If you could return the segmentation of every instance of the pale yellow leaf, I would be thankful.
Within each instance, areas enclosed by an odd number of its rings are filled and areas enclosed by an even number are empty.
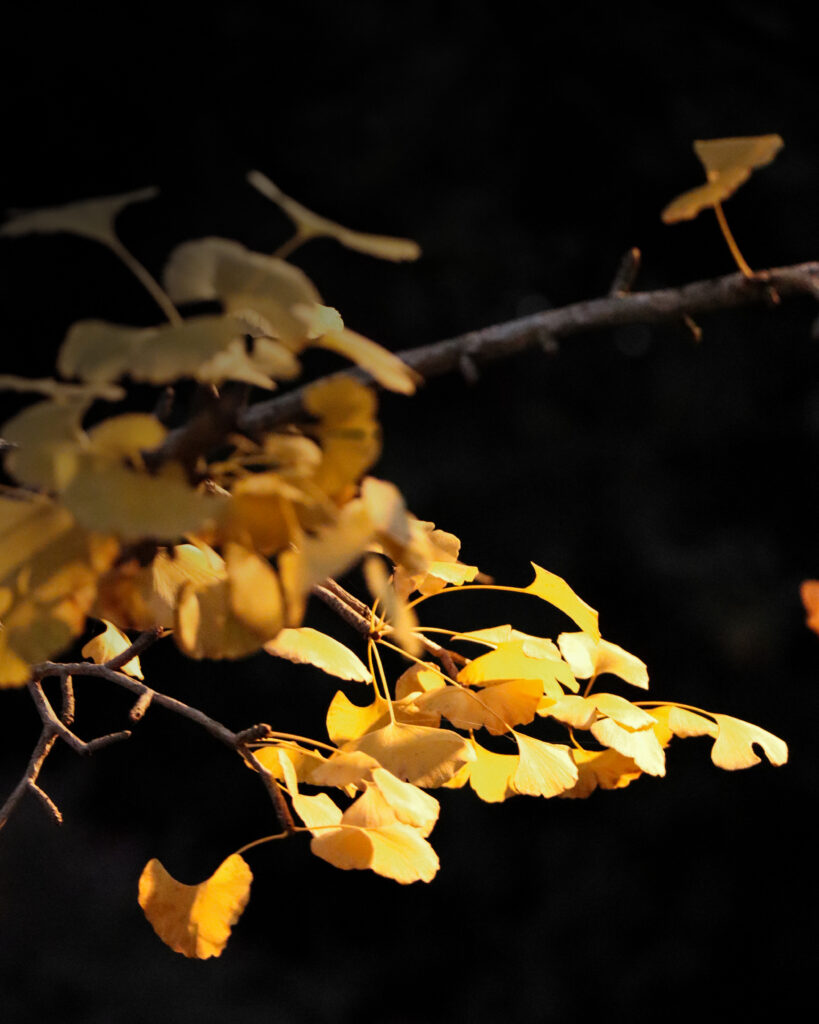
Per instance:
[[[633,760],[612,749],[597,751],[575,749],[571,752],[578,769],[578,780],[575,786],[563,792],[558,796],[573,799],[588,797],[597,787],[608,790],[626,787],[643,773]]]
[[[420,254],[420,247],[412,240],[359,232],[344,227],[331,220],[314,213],[282,192],[272,181],[259,171],[253,170],[247,174],[247,181],[266,197],[279,205],[283,212],[295,223],[298,237],[305,240],[315,237],[324,236],[332,237],[346,247],[366,254],[393,261],[416,260]]]
[[[520,733],[515,732],[519,753],[519,762],[511,783],[511,788],[517,793],[536,796],[550,797],[555,796],[574,786],[578,778],[578,771],[569,749],[566,745],[548,743]]]
[[[612,674],[637,687],[644,689],[648,689],[648,675],[645,663],[622,648],[605,640],[595,641],[594,638],[583,632],[576,633],[563,633],[558,636],[557,643],[564,658],[577,678],[587,678],[604,674]]]
[[[102,664],[121,654],[131,646],[131,640],[110,621],[102,620],[105,627],[105,631],[88,642],[82,649],[82,656],[91,660],[97,664]],[[134,657],[119,669],[123,672],[140,680],[144,679],[140,664],[139,657]]]
[[[0,235],[19,236],[34,233],[70,233],[86,237],[115,248],[118,244],[114,228],[114,222],[123,209],[132,204],[152,199],[158,195],[158,189],[150,187],[122,194],[73,202],[65,205],[17,212],[0,228]]]
[[[176,881],[156,858],[149,861],[140,877],[138,897],[139,903],[152,927],[166,945],[187,957],[203,959],[220,955],[224,949],[232,929],[245,907],[249,898],[252,875],[249,867],[240,855],[235,854],[225,860],[209,879],[198,885],[186,885]]]
[[[664,751],[653,728],[646,728],[634,731],[618,724],[611,717],[596,720],[591,727],[591,733],[602,745],[614,749],[625,757],[631,758],[645,773],[656,776],[664,776],[666,768]]]
[[[372,677],[368,669],[350,649],[333,638],[309,627],[282,629],[275,638],[264,645],[264,649],[270,654],[301,664],[312,664],[328,674],[344,679],[365,682],[372,682]]]
[[[321,347],[334,352],[348,359],[371,375],[374,380],[387,389],[407,395],[413,394],[421,380],[420,375],[389,350],[365,337],[345,328],[343,330],[325,333],[314,343]]]
[[[371,756],[398,778],[424,788],[433,788],[441,785],[454,775],[465,763],[474,760],[474,753],[466,740],[453,731],[424,726],[390,722],[383,727],[370,731],[346,744],[344,749],[362,750]]]
[[[21,483],[31,487],[48,491],[61,491],[67,486],[76,471],[78,460],[86,438],[80,424],[91,403],[89,396],[79,396],[38,402],[28,407],[3,425],[2,435],[6,441],[20,446],[5,453],[6,470]]]
[[[780,766],[788,761],[788,749],[786,743],[774,735],[750,723],[726,715],[714,714],[719,731],[711,753],[712,760],[717,766],[730,770],[746,768],[758,763],[760,759],[754,751],[754,745],[760,746],[771,764]]]

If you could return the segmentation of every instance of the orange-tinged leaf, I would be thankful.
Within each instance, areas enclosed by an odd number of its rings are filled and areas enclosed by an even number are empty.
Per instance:
[[[312,664],[328,674],[344,679],[365,682],[372,682],[372,677],[368,669],[352,651],[335,639],[309,627],[282,629],[275,638],[264,645],[264,649],[271,655],[282,657],[299,664]]]
[[[313,212],[282,192],[268,177],[254,169],[247,174],[247,181],[266,197],[276,203],[293,222],[297,230],[297,237],[306,241],[310,238],[322,236],[332,237],[348,248],[383,259],[397,261],[417,259],[420,254],[420,247],[412,240],[359,232],[347,228]]]
[[[465,763],[474,760],[474,753],[466,740],[452,731],[432,727],[391,722],[384,726],[368,732],[344,745],[346,750],[361,750],[371,756],[398,778],[424,788],[433,788],[441,785],[454,775]]]
[[[517,793],[536,796],[550,797],[555,796],[574,786],[578,778],[578,771],[569,749],[566,745],[548,743],[515,731],[519,752],[519,762],[511,783],[512,789]]]
[[[815,632],[819,633],[819,581],[815,580],[806,580],[802,582],[800,589],[800,594],[807,616],[806,625]]]
[[[577,678],[587,678],[604,674],[612,674],[637,687],[644,689],[648,689],[648,675],[645,663],[619,646],[602,639],[598,642],[584,632],[563,633],[558,636],[557,643],[564,658]]]
[[[521,592],[533,594],[558,608],[571,618],[583,631],[590,634],[596,641],[600,639],[598,623],[598,613],[581,599],[562,578],[547,571],[534,563],[531,563],[535,571],[535,580],[525,588],[519,588]]]
[[[186,885],[176,881],[156,858],[148,862],[139,880],[139,904],[158,936],[171,948],[187,957],[203,959],[220,955],[224,949],[233,926],[243,911],[249,898],[252,873],[242,856],[235,854],[225,860],[211,877],[198,885]]]
[[[0,235],[19,236],[34,233],[71,233],[95,240],[110,247],[117,248],[118,242],[114,228],[114,222],[123,209],[132,204],[152,199],[159,194],[157,188],[149,187],[122,194],[73,202],[65,205],[17,212],[0,228]]]
[[[786,743],[774,735],[750,723],[726,715],[714,714],[719,731],[710,756],[715,765],[729,770],[746,768],[761,762],[753,748],[755,744],[761,747],[771,764],[779,767],[788,760],[788,749]]]
[[[710,719],[689,710],[670,704],[650,708],[650,713],[657,723],[653,728],[662,746],[666,746],[674,735],[683,738],[707,735],[717,738],[718,726]]]
[[[716,204],[727,198],[750,177],[752,170],[766,165],[773,160],[783,145],[783,141],[778,134],[760,136],[728,138],[694,141],[694,149],[706,172],[707,183],[676,198],[663,211],[662,218],[665,223],[672,223],[695,217],[702,209]]]
[[[132,645],[128,637],[109,621],[102,620],[105,627],[105,631],[88,642],[82,649],[82,656],[91,660],[97,664],[103,664],[127,650]],[[139,657],[134,657],[119,670],[140,680],[144,679],[140,664]]]

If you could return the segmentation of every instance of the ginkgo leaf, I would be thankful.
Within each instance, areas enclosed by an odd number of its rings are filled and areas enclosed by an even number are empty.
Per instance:
[[[573,728],[585,730],[590,728],[597,717],[597,709],[594,704],[583,697],[574,694],[570,694],[556,700],[545,696],[541,699],[537,711],[538,715],[551,717]]]
[[[484,802],[500,802],[517,793],[511,784],[519,765],[520,759],[518,754],[511,755],[498,753],[488,750],[474,740],[470,743],[477,758],[467,766],[469,774],[469,785]]]
[[[648,709],[656,724],[653,729],[661,745],[666,747],[673,736],[684,738],[708,735],[716,738],[718,731],[718,726],[712,720],[690,710],[670,704],[666,704]]]
[[[574,748],[571,753],[578,770],[578,780],[576,785],[557,795],[563,798],[578,799],[586,798],[598,787],[605,790],[623,788],[642,775],[642,771],[633,760],[612,749],[593,751]]]
[[[198,491],[188,483],[181,466],[168,462],[155,474],[141,472],[111,459],[90,455],[77,459],[77,468],[62,495],[63,502],[83,526],[90,530],[113,534],[124,540],[152,537],[161,540],[174,540],[218,520],[226,503],[226,497]]]
[[[584,632],[590,634],[595,640],[599,641],[598,613],[581,599],[562,578],[547,571],[534,563],[531,563],[535,573],[535,580],[525,588],[518,588],[521,592],[533,594],[558,608],[571,618]]]
[[[694,141],[694,149],[706,172],[707,183],[677,197],[663,210],[662,219],[665,223],[673,223],[695,217],[702,209],[718,204],[728,197],[750,177],[752,171],[771,162],[783,146],[783,141],[778,134],[759,136]]]
[[[388,702],[376,693],[372,702],[368,705],[362,707],[352,703],[343,691],[337,691],[330,703],[326,717],[326,727],[328,735],[333,743],[340,747],[358,739],[374,728],[379,727],[389,721]]]
[[[568,679],[576,689],[577,684],[564,662],[559,657],[532,657],[525,653],[523,639],[500,644],[495,649],[472,660],[458,672],[458,681],[466,684],[483,686],[497,680],[520,679],[538,680],[541,684],[541,691],[554,699],[562,697],[564,692],[560,684]]]
[[[82,649],[82,656],[91,660],[97,664],[102,664],[121,654],[131,646],[131,640],[108,620],[102,620],[105,627],[105,631],[88,642]],[[133,658],[121,667],[120,671],[140,680],[144,679],[138,656]]]
[[[583,631],[576,633],[563,633],[558,636],[557,643],[564,658],[568,663],[574,676],[578,678],[587,678],[604,674],[612,674],[637,687],[648,689],[648,673],[645,663],[622,648],[603,639],[596,641]]]
[[[6,470],[22,484],[48,491],[62,491],[74,475],[85,436],[80,424],[92,401],[86,394],[39,402],[26,408],[2,426],[3,436],[9,442],[17,446],[5,455]]]
[[[114,402],[125,397],[126,392],[120,387],[111,384],[68,383],[50,378],[28,378],[15,375],[3,374],[0,377],[0,390],[6,390],[41,394],[53,399],[61,400],[70,399],[86,399],[90,401],[96,398]]]
[[[167,435],[167,429],[154,415],[142,413],[127,413],[106,419],[87,430],[87,445],[95,454],[113,459],[127,458],[133,461],[141,461],[140,457],[142,452],[159,446]]]
[[[365,560],[363,568],[365,580],[372,595],[379,603],[379,615],[385,617],[392,628],[391,637],[412,656],[421,652],[421,641],[417,633],[418,621],[413,609],[398,595],[389,578],[382,560],[377,556],[370,556]]]
[[[380,765],[375,759],[360,751],[347,751],[339,750],[313,767],[304,779],[312,784],[323,786],[327,785],[342,788],[350,786],[360,786],[366,781],[372,780],[374,769],[380,769]]]
[[[310,332],[303,319],[294,312],[295,307],[310,307],[321,302],[318,292],[303,271],[281,259],[248,250],[238,242],[216,237],[210,237],[184,243],[173,250],[164,272],[165,285],[172,300],[181,304],[203,301],[219,301],[226,312],[244,318],[250,327],[268,337],[274,338],[297,350],[308,342]]]
[[[156,858],[148,862],[139,880],[138,901],[146,917],[162,941],[172,949],[190,958],[204,959],[222,954],[231,931],[247,904],[253,875],[241,855],[235,854],[225,860],[211,877],[198,885],[186,885],[175,880]]]
[[[632,759],[645,773],[656,776],[664,776],[666,771],[664,751],[653,728],[645,728],[633,730],[620,725],[610,717],[596,720],[591,727],[591,733],[602,745],[614,749],[624,756]]]
[[[414,663],[396,680],[395,687],[396,700],[400,701],[411,694],[424,693],[440,689],[446,686],[446,681],[442,674],[441,670],[431,664],[421,663]]]
[[[415,392],[417,384],[422,381],[420,375],[389,350],[365,337],[345,328],[343,330],[325,333],[316,342],[319,346],[343,356],[371,375],[381,386],[398,393],[410,395]]]
[[[405,550],[402,564],[396,564],[394,584],[398,593],[406,599],[415,589],[424,596],[440,593],[448,584],[457,586],[473,581],[478,573],[478,567],[461,563],[458,559],[461,543],[455,535],[435,528],[434,523],[420,521],[409,515],[410,542],[409,549],[421,563],[417,569],[408,561]]]
[[[228,595],[231,613],[243,627],[257,635],[261,640],[268,641],[279,633],[284,623],[284,604],[278,576],[268,561],[252,551],[234,543],[229,543],[225,549]]]
[[[364,233],[352,230],[314,213],[282,192],[272,181],[259,171],[253,170],[247,174],[247,181],[266,197],[276,203],[296,226],[297,236],[305,241],[312,237],[328,236],[334,238],[344,246],[366,254],[393,261],[416,260],[421,251],[417,243],[407,239]]]
[[[79,201],[59,206],[16,212],[0,229],[0,236],[20,236],[33,233],[71,233],[95,240],[115,249],[119,244],[114,228],[114,223],[119,214],[129,205],[155,198],[160,193],[157,188],[149,187],[118,195]]]
[[[328,674],[344,679],[365,682],[372,682],[372,677],[368,669],[350,649],[333,638],[309,627],[282,629],[275,638],[264,645],[264,649],[271,655],[282,657],[299,664],[312,664]]]
[[[548,743],[515,731],[514,735],[518,744],[519,754],[519,762],[511,782],[511,787],[516,793],[547,797],[555,796],[574,786],[578,778],[578,771],[569,749],[566,745]]]
[[[486,728],[491,735],[501,735],[516,726],[528,724],[533,720],[543,692],[542,684],[539,679],[512,679],[489,684],[477,692],[463,686],[447,686],[424,695],[417,700],[418,707],[439,713],[448,719],[456,728],[467,729]]]
[[[303,402],[306,411],[319,421],[312,429],[322,448],[322,462],[314,477],[316,486],[333,498],[344,497],[377,459],[381,449],[380,429],[375,416],[376,400],[372,390],[346,376],[317,383],[307,389]]]
[[[815,632],[819,633],[819,581],[815,580],[806,580],[801,583],[800,590],[800,596],[806,612],[806,625]]]
[[[654,720],[649,712],[633,704],[617,694],[602,693],[594,693],[582,699],[596,708],[600,715],[604,715],[619,724],[633,730],[638,730],[653,727]]]
[[[376,767],[371,772],[372,787],[376,788],[394,813],[398,821],[417,829],[424,838],[430,834],[439,816],[440,806],[439,801],[412,783],[402,781],[384,768]]]
[[[396,722],[392,722],[380,728],[370,731],[344,745],[346,750],[361,750],[371,756],[398,778],[424,788],[433,788],[441,785],[455,774],[465,763],[474,760],[474,753],[466,740],[455,732],[442,729]]]
[[[719,731],[711,753],[712,761],[718,766],[728,770],[735,770],[749,767],[759,763],[760,759],[753,749],[754,745],[760,746],[771,764],[780,766],[788,761],[788,746],[783,740],[753,724],[726,715],[714,714]]]

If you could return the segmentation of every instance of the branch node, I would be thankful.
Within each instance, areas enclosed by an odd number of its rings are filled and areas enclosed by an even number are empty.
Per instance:
[[[272,727],[266,723],[259,723],[237,733],[236,738],[237,746],[243,746],[247,744],[261,740],[270,738],[273,733]]]

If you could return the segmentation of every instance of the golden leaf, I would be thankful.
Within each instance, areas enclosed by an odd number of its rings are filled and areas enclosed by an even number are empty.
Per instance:
[[[368,669],[350,649],[333,638],[309,627],[282,629],[275,638],[264,645],[265,652],[275,656],[285,658],[297,664],[312,664],[328,674],[344,679],[365,682],[372,682],[372,677]]]
[[[416,702],[421,709],[439,713],[448,719],[456,728],[467,729],[486,728],[491,735],[501,735],[517,725],[530,723],[533,719],[544,689],[540,680],[523,678],[492,682],[478,692],[461,686],[448,686],[423,695]]]
[[[564,695],[560,684],[568,685],[569,680],[575,689],[577,684],[568,668],[556,652],[557,657],[534,657],[525,653],[525,640],[516,640],[511,642],[499,644],[495,649],[472,660],[458,672],[458,681],[465,684],[486,685],[497,680],[520,679],[535,679],[541,682],[541,691],[554,699],[558,699]]]
[[[657,724],[653,727],[654,731],[663,747],[667,746],[673,736],[685,738],[707,735],[717,738],[718,726],[711,720],[689,710],[670,704],[650,708],[649,712]]]
[[[538,715],[551,717],[573,728],[585,730],[590,728],[597,717],[597,709],[592,702],[581,696],[570,694],[557,699],[544,696],[540,701],[537,711]]]
[[[327,785],[342,788],[350,786],[362,786],[364,782],[372,780],[374,769],[380,769],[380,765],[375,759],[360,751],[347,751],[339,750],[313,767],[311,771],[303,776],[304,780],[316,785],[323,786]]]
[[[103,664],[122,653],[132,645],[128,637],[109,621],[102,620],[105,627],[105,631],[88,642],[82,649],[82,656],[91,660],[97,664]],[[121,667],[120,671],[140,680],[144,679],[138,656],[133,658]]]
[[[88,430],[87,434],[89,447],[95,454],[113,459],[127,458],[141,463],[141,452],[160,446],[167,434],[167,430],[154,415],[141,413],[128,413],[106,419]]]
[[[788,748],[783,740],[753,724],[726,715],[714,714],[719,731],[711,753],[712,760],[717,766],[729,770],[746,768],[761,762],[753,748],[755,744],[760,746],[771,764],[780,766],[788,761]]]
[[[695,217],[702,209],[718,204],[728,197],[749,178],[753,170],[766,165],[772,161],[784,144],[780,136],[772,135],[694,141],[694,149],[706,172],[707,183],[677,197],[663,210],[662,219],[665,223],[673,223]]]
[[[376,692],[371,704],[362,707],[352,703],[342,691],[337,691],[330,703],[326,717],[326,727],[329,738],[336,746],[342,746],[358,739],[374,728],[378,728],[390,721],[388,702]]]
[[[562,578],[545,570],[534,563],[531,563],[535,571],[535,580],[525,588],[517,588],[520,592],[533,594],[558,608],[571,618],[583,631],[591,635],[595,641],[599,641],[598,613],[581,599]]]
[[[229,938],[231,929],[247,905],[253,875],[241,855],[235,854],[225,860],[211,877],[198,885],[186,885],[175,880],[157,859],[150,860],[140,876],[138,899],[146,917],[162,941],[172,949],[190,958],[202,959],[221,955]]]
[[[380,429],[375,416],[376,400],[372,390],[348,377],[342,377],[317,383],[308,388],[303,399],[305,410],[319,421],[313,429],[320,442],[322,453],[322,462],[314,477],[316,486],[332,498],[348,496],[350,490],[377,459],[381,449]]]
[[[115,219],[127,206],[155,198],[159,194],[156,188],[150,187],[118,195],[79,201],[59,206],[16,212],[0,229],[0,236],[18,236],[34,233],[70,233],[89,238],[116,249],[119,244],[114,228]]]
[[[227,584],[230,611],[242,627],[255,634],[262,641],[269,641],[278,634],[284,624],[284,606],[278,576],[267,560],[252,551],[234,543],[228,543],[225,549],[225,561],[228,579]]]
[[[247,181],[266,197],[277,204],[296,226],[298,238],[302,240],[322,236],[332,237],[348,248],[383,259],[397,261],[418,259],[420,248],[413,240],[358,232],[344,227],[311,211],[282,192],[272,181],[259,171],[253,170],[247,174]]]
[[[665,757],[663,749],[653,728],[645,728],[633,730],[619,724],[609,717],[596,721],[591,727],[591,734],[604,746],[612,748],[625,757],[630,758],[646,773],[656,776],[665,776]]]
[[[395,695],[398,702],[412,694],[425,693],[443,688],[447,685],[439,669],[432,665],[415,663],[405,670],[395,683]]]
[[[382,767],[371,768],[372,787],[376,789],[392,810],[399,822],[414,827],[424,838],[430,834],[439,816],[440,804],[436,799],[411,783],[402,781]]]
[[[815,632],[819,633],[819,581],[815,580],[806,580],[802,582],[800,589],[800,594],[807,616],[806,621],[806,625]]]
[[[477,758],[467,766],[469,773],[469,784],[479,797],[486,802],[500,802],[515,794],[512,782],[520,762],[519,754],[510,755],[501,754],[488,750],[472,739],[471,744]]]
[[[644,689],[648,689],[648,675],[645,663],[619,646],[602,639],[597,642],[590,636],[582,631],[577,633],[563,633],[558,636],[557,642],[564,659],[568,662],[574,676],[578,678],[587,678],[604,674],[612,674],[637,687]]]
[[[569,749],[566,745],[548,743],[520,733],[515,732],[519,753],[519,762],[510,786],[516,793],[547,797],[555,796],[574,786],[578,778],[578,771]]]
[[[586,798],[597,788],[608,790],[626,787],[643,773],[633,760],[612,749],[600,751],[592,751],[581,749],[572,749],[572,756],[578,768],[578,780],[575,786],[559,794],[560,797],[573,799]]]
[[[441,785],[454,775],[465,763],[474,760],[474,753],[466,740],[452,731],[425,726],[391,722],[383,727],[369,731],[360,737],[345,744],[344,750],[361,750],[371,756],[398,778],[424,788],[433,788]]]

